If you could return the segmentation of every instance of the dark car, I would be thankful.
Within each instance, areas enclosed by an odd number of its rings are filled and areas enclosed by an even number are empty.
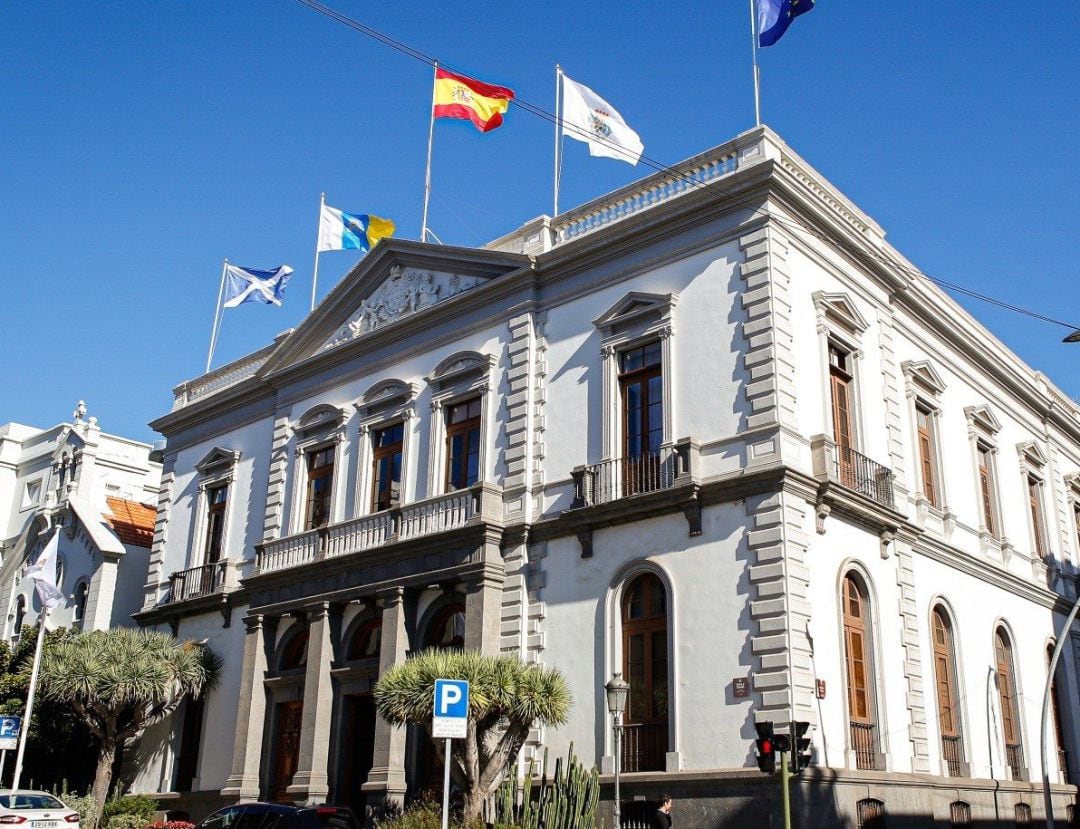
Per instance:
[[[227,807],[214,812],[197,825],[197,829],[360,829],[360,825],[350,808],[331,806],[300,807],[277,803],[249,802]]]

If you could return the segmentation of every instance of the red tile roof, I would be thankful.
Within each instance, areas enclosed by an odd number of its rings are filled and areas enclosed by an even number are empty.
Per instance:
[[[108,508],[112,514],[103,516],[123,543],[139,547],[150,548],[153,539],[156,513],[155,507],[118,497],[107,497]]]

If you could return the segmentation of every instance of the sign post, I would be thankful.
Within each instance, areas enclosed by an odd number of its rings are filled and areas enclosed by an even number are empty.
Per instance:
[[[433,739],[445,739],[444,758],[444,786],[442,810],[442,829],[447,829],[449,812],[450,769],[452,759],[452,739],[461,739],[466,738],[469,706],[469,682],[462,680],[439,679],[435,680],[432,732]]]
[[[17,748],[22,719],[18,716],[1,716],[0,721],[0,785],[2,785],[3,774],[6,764],[6,755],[8,750],[13,750]]]

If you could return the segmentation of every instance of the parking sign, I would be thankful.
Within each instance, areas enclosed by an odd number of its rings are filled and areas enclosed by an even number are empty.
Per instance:
[[[434,698],[433,727],[432,734],[434,738],[461,739],[465,738],[467,730],[469,682],[461,680],[437,679],[435,683]]]
[[[17,716],[4,716],[0,718],[0,750],[16,750],[21,724],[21,717]]]

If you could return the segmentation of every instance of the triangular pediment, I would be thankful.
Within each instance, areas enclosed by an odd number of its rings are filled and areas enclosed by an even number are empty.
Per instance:
[[[964,411],[966,417],[971,424],[978,427],[991,434],[995,434],[1001,430],[1001,424],[994,414],[990,407],[985,405],[971,406],[965,407]]]
[[[52,456],[54,461],[59,461],[65,456],[70,457],[75,451],[80,452],[84,449],[86,442],[84,438],[74,429],[69,426],[65,426],[59,435],[57,441],[57,447],[53,452]]]
[[[527,256],[497,251],[423,244],[406,240],[383,240],[351,270],[298,327],[282,341],[259,370],[259,375],[264,376],[322,353],[336,351],[379,331],[401,324],[412,318],[429,313],[432,308],[481,287],[489,281],[525,267],[530,262]]]
[[[1037,442],[1033,441],[1026,441],[1017,444],[1017,451],[1024,459],[1030,463],[1040,467],[1045,465],[1048,459],[1045,453]]]
[[[241,453],[237,450],[230,450],[218,447],[215,447],[209,452],[195,465],[197,470],[204,474],[233,466],[239,460]]]
[[[905,361],[900,365],[907,380],[921,387],[925,390],[935,395],[939,395],[945,391],[945,384],[940,375],[929,361]]]
[[[600,316],[592,322],[600,330],[611,330],[632,321],[636,322],[653,317],[657,319],[669,317],[672,307],[677,303],[677,296],[673,294],[661,294],[633,291],[625,295]]]
[[[866,330],[869,323],[859,310],[853,301],[845,293],[829,293],[818,291],[813,294],[813,300],[819,314],[851,334],[858,335]]]

